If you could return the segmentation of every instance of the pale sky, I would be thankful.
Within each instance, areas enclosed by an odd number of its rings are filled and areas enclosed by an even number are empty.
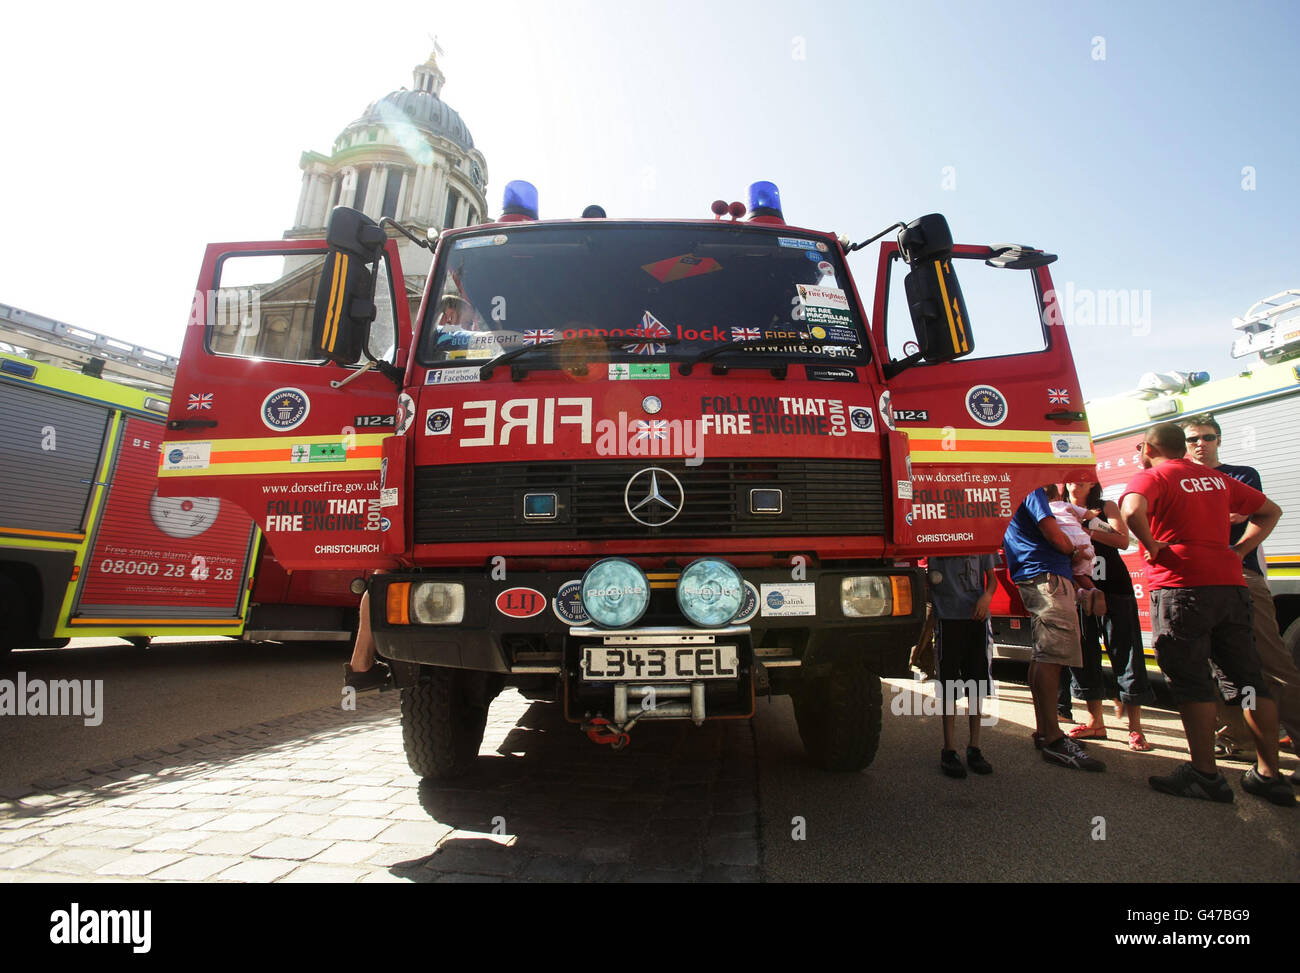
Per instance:
[[[748,183],[767,178],[780,185],[788,222],[863,239],[895,221],[942,211],[963,243],[1030,243],[1061,255],[1052,269],[1059,290],[1136,292],[1150,319],[1072,324],[1070,332],[1086,397],[1125,391],[1147,370],[1205,369],[1220,379],[1246,366],[1229,358],[1230,319],[1264,296],[1300,284],[1296,258],[1300,137],[1296,123],[1298,12],[1290,4],[1093,4],[845,3],[447,3],[223,2],[215,6],[137,3],[8,5],[0,19],[7,47],[0,68],[6,231],[0,238],[0,301],[169,353],[177,352],[206,242],[278,239],[294,220],[303,150],[328,152],[336,135],[372,101],[405,85],[438,36],[446,102],[462,115],[487,161],[492,214],[508,179],[527,178],[539,187],[542,216],[576,216],[591,201],[618,217],[706,217],[713,198],[744,199]],[[864,296],[874,290],[875,246],[850,262]]]

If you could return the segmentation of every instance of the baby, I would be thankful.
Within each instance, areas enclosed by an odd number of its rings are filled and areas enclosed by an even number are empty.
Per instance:
[[[1099,617],[1106,613],[1105,594],[1096,588],[1092,579],[1092,567],[1096,554],[1089,535],[1084,529],[1083,522],[1090,511],[1061,499],[1058,487],[1050,485],[1046,489],[1052,511],[1063,532],[1075,546],[1071,559],[1071,566],[1078,602],[1085,612]]]

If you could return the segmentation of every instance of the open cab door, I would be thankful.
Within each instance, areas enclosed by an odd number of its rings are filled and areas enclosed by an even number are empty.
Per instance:
[[[410,313],[396,243],[363,215],[347,209],[351,225],[338,231],[336,209],[327,241],[212,244],[207,248],[180,359],[159,466],[159,495],[216,497],[241,507],[263,530],[278,560],[289,569],[370,569],[394,566],[403,544],[380,542],[392,524],[381,502],[383,443],[394,434],[401,382],[411,343]]]
[[[898,242],[881,245],[872,328],[878,348],[888,349],[890,360],[882,365],[893,408],[881,412],[910,441],[910,508],[896,518],[892,554],[908,556],[989,552],[1001,547],[1004,530],[1023,498],[1036,487],[1062,480],[1068,471],[1085,470],[1095,479],[1095,461],[1077,376],[1048,268],[1056,256],[1026,247],[953,245],[942,217],[924,217],[901,231]],[[909,487],[899,482],[900,501]]]

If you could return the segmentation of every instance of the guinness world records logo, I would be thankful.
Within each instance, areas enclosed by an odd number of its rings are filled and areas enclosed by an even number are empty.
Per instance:
[[[969,415],[979,424],[989,427],[1000,425],[1007,418],[1008,406],[1005,396],[993,386],[983,384],[972,387],[966,394],[965,404]]]
[[[310,403],[306,394],[300,389],[288,387],[275,390],[264,399],[261,408],[261,419],[268,428],[277,431],[288,431],[296,428],[304,422],[310,410]]]

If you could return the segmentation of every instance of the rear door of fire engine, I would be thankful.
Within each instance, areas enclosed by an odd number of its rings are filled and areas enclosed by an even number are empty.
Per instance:
[[[1016,263],[1037,264],[1045,258],[1033,250],[1018,260],[988,246],[956,246],[950,258],[964,296],[973,350],[951,362],[911,364],[887,379],[894,425],[910,437],[911,507],[894,526],[898,554],[954,554],[998,549],[1008,522],[1023,498],[1036,487],[1061,480],[1069,469],[1096,469],[1081,391],[1050,273],[1046,265],[1015,269]],[[918,351],[903,284],[908,268],[894,243],[886,243],[881,250],[872,327],[876,341],[896,363]],[[897,485],[900,496],[910,490],[905,480]]]
[[[312,354],[312,325],[327,251],[323,241],[279,241],[272,243],[211,244],[207,249],[183,346],[159,468],[159,493],[164,496],[215,496],[241,506],[263,530],[278,560],[289,569],[362,569],[392,566],[396,560],[381,553],[380,537],[388,522],[380,506],[381,444],[394,430],[398,390],[395,381],[361,359],[350,367],[322,361]],[[366,349],[375,358],[404,367],[410,350],[411,314],[395,243],[389,241],[380,260],[375,297],[376,312]]]

